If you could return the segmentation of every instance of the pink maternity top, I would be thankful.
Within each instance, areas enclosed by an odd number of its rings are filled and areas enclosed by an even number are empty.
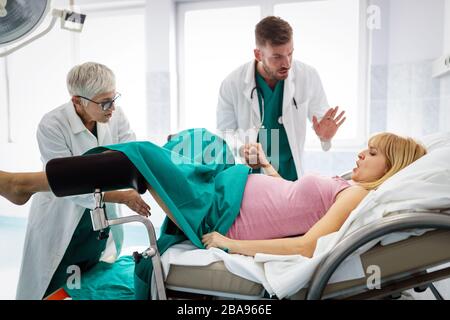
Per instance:
[[[280,238],[304,234],[325,214],[335,201],[337,194],[350,186],[349,182],[339,177],[326,177],[310,174],[304,176],[294,182],[261,174],[252,174],[248,177],[239,214],[227,234],[228,238],[245,240]]]

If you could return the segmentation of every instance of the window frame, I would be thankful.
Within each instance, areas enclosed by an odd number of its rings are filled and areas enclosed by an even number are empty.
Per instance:
[[[215,0],[200,2],[187,0],[183,1],[178,0],[176,4],[176,35],[177,57],[176,55],[178,78],[178,90],[176,124],[178,129],[184,127],[186,122],[185,85],[186,77],[184,61],[185,57],[184,47],[185,43],[184,35],[185,15],[188,11],[253,6],[260,6],[261,18],[265,16],[274,14],[275,5],[281,4],[320,1],[324,0],[226,0]],[[366,26],[368,0],[360,0],[359,25],[359,44],[358,79],[357,106],[364,106],[358,109],[357,120],[357,131],[355,139],[342,139],[333,141],[333,150],[338,151],[353,150],[361,148],[365,144],[368,134],[368,124],[369,90],[369,68],[371,40],[371,32]],[[312,151],[321,149],[319,141],[305,145],[305,150]]]
[[[0,143],[12,143],[12,128],[11,110],[10,89],[8,57],[4,57],[0,63],[0,90],[5,93],[0,96],[0,114],[5,115],[4,117],[2,116],[0,120]]]
[[[105,2],[97,0],[87,2],[89,1],[82,2],[78,5],[76,7],[80,8],[81,12],[89,16],[99,17],[112,16],[122,16],[139,13],[143,12],[145,17],[145,13],[146,7],[145,0],[121,0],[117,2]],[[71,61],[73,65],[80,63],[80,52],[81,50],[79,38],[80,38],[80,34],[75,32],[71,32],[70,34],[73,51],[73,53],[71,57]]]
[[[78,5],[82,13],[86,14],[92,19],[115,17],[124,17],[137,14],[142,15],[145,25],[146,13],[146,4],[145,0],[122,0],[115,2],[104,2],[98,0]],[[81,53],[82,49],[80,41],[81,33],[72,32],[70,33],[72,49],[73,47],[71,58],[72,65],[77,65],[84,62],[81,58]],[[146,93],[143,94],[144,99],[140,101],[144,106],[144,115],[145,121],[142,125],[135,128],[132,128],[138,139],[147,136],[148,130],[144,130],[148,125],[147,121],[148,105],[148,98]],[[147,86],[146,71],[144,71],[144,90]],[[126,113],[129,122],[132,120],[131,114]],[[147,30],[144,28],[144,37],[146,36]],[[120,91],[121,91],[121,88],[115,88]],[[145,64],[147,62],[145,58],[144,60]],[[138,128],[143,130],[138,131]]]
[[[186,80],[186,76],[184,60],[185,56],[185,39],[184,34],[185,16],[187,12],[196,10],[219,9],[242,7],[253,6],[257,6],[262,1],[258,0],[229,0],[231,1],[211,0],[213,1],[197,2],[184,1],[182,2],[177,2],[176,9],[176,44],[177,52],[176,56],[178,77],[178,95],[176,112],[177,111],[176,119],[177,131],[181,128],[185,127],[186,121],[186,106],[185,102],[186,98],[186,88],[184,84]]]

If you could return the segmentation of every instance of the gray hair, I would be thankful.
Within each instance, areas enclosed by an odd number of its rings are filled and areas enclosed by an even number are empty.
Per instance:
[[[111,69],[101,64],[93,62],[87,62],[73,67],[69,72],[67,76],[67,87],[71,96],[82,96],[91,100],[94,96],[101,94],[114,91],[116,87],[115,82],[115,76]]]

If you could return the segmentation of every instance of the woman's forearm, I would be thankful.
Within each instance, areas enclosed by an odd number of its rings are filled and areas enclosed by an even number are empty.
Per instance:
[[[277,177],[281,178],[280,174],[275,170],[271,164],[269,164],[266,166],[261,167],[263,168],[265,174],[273,177]]]
[[[289,238],[265,240],[231,240],[228,249],[229,253],[236,253],[249,256],[253,256],[257,253],[262,253],[278,255],[292,255],[299,254],[306,257],[311,257],[313,252],[310,245],[301,238],[303,237],[297,237],[293,238]]]
[[[120,204],[125,202],[123,192],[119,191],[110,191],[104,193],[103,201],[105,202],[112,203],[118,203]]]
[[[150,215],[150,206],[145,202],[137,191],[133,189],[129,189],[131,190],[113,191],[105,192],[103,200],[105,202],[123,204],[127,206],[132,210],[141,215],[146,216]]]

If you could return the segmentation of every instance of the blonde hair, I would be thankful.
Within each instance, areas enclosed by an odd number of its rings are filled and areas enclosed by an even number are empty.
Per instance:
[[[372,190],[377,188],[384,182],[398,172],[426,154],[427,152],[425,147],[411,138],[405,137],[390,133],[381,133],[375,135],[369,139],[369,145],[372,145],[386,157],[387,172],[377,181],[360,183],[360,185],[368,190]]]

